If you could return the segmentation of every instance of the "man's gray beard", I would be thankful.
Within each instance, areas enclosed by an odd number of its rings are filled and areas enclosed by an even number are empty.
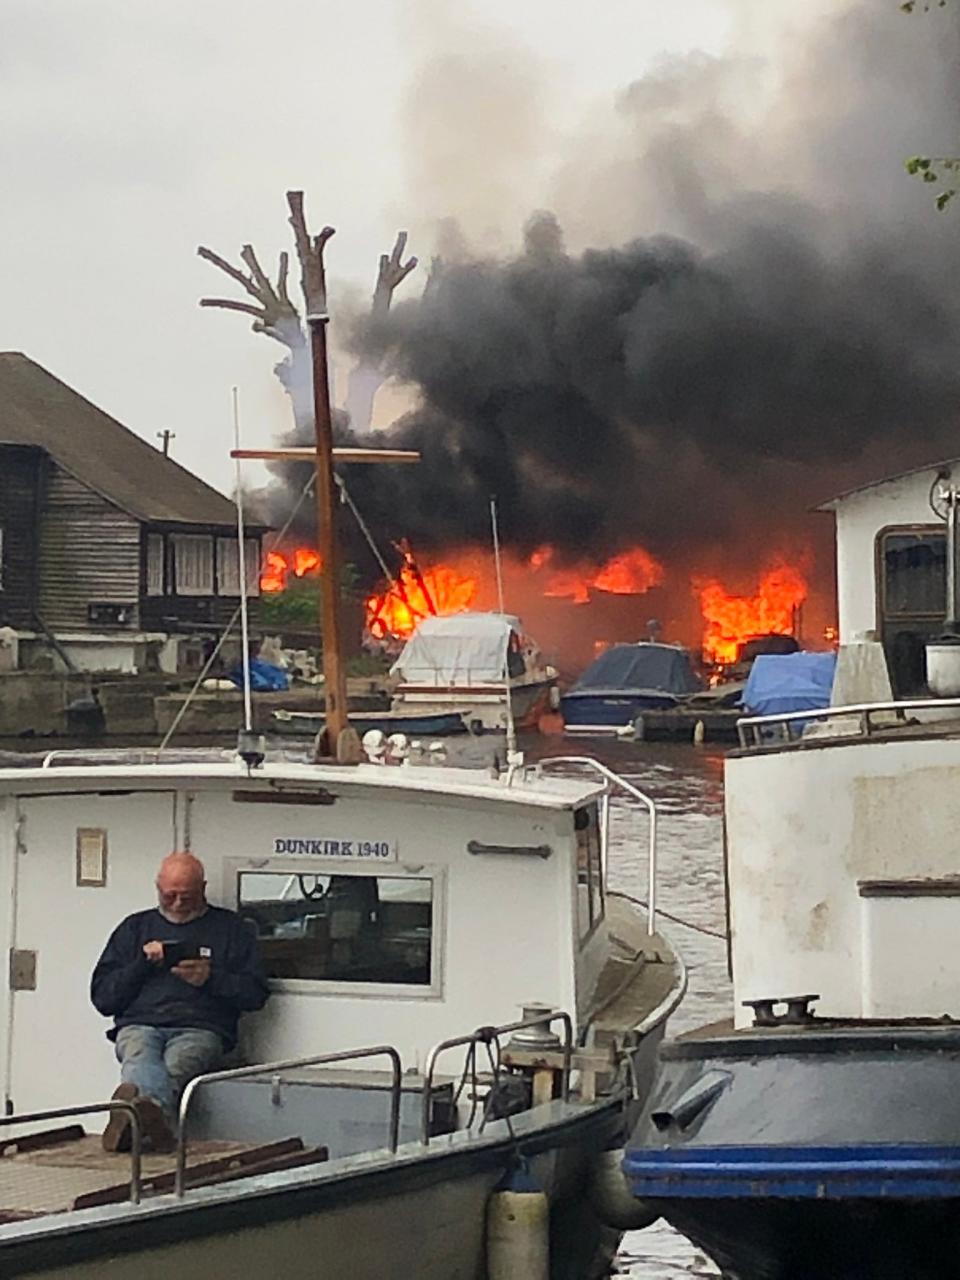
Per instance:
[[[187,917],[176,918],[168,913],[161,904],[158,904],[158,910],[162,917],[168,922],[174,924],[185,924],[197,919],[206,914],[209,904],[204,903],[201,909]]]

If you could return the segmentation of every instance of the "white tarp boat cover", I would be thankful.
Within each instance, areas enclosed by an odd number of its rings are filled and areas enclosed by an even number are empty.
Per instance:
[[[455,615],[430,617],[421,622],[390,670],[406,683],[441,687],[463,686],[504,681],[507,666],[507,656],[511,633],[519,633],[520,622],[516,617],[494,613],[463,612]]]

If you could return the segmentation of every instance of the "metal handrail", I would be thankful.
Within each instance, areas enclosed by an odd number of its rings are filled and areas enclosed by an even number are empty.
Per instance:
[[[326,1065],[378,1056],[390,1057],[392,1073],[388,1147],[391,1153],[396,1153],[399,1137],[402,1067],[400,1055],[392,1045],[377,1045],[371,1047],[230,1069],[203,1074],[190,1080],[182,1093],[179,1109],[179,1122],[175,1179],[175,1195],[182,1198],[184,1194],[187,1156],[187,1120],[191,1101],[198,1088],[209,1083],[281,1072],[302,1067]]]
[[[645,805],[649,816],[648,871],[648,907],[647,932],[651,937],[656,931],[657,834],[657,808],[651,797],[610,768],[591,757],[563,756],[545,758],[538,763],[542,773],[545,766],[558,764],[587,766]],[[606,861],[606,841],[608,836],[609,808],[603,815],[604,835],[604,856]]]
[[[140,1117],[133,1102],[119,1099],[113,1099],[106,1102],[0,1117],[0,1127],[35,1123],[106,1112],[127,1111],[131,1124],[131,1157],[130,1202],[138,1205],[141,1200],[141,1173],[142,1129]]]
[[[428,1146],[430,1138],[430,1102],[436,1063],[441,1054],[454,1048],[497,1043],[499,1058],[499,1037],[524,1029],[540,1026],[549,1026],[560,1020],[564,1027],[563,1054],[563,1070],[561,1084],[561,1099],[568,1102],[573,1046],[573,1022],[571,1016],[564,1011],[554,1011],[537,1017],[499,1026],[480,1027],[470,1034],[441,1041],[430,1050],[424,1072],[422,1091],[421,1130],[421,1143]]]
[[[871,729],[870,718],[873,713],[899,713],[912,710],[939,709],[946,707],[960,708],[960,698],[934,698],[853,704],[790,712],[785,712],[762,716],[750,716],[741,718],[736,722],[741,747],[761,746],[763,730],[779,726],[788,730],[791,724],[816,720],[859,717],[859,731],[863,736],[870,737]]]

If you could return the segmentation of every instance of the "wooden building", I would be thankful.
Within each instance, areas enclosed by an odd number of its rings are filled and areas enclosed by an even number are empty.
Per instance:
[[[235,509],[232,502],[136,435],[25,355],[0,352],[0,626],[14,629],[25,642],[45,642],[77,658],[78,666],[133,669],[147,647],[162,653],[162,666],[176,669],[179,637],[217,635],[229,620],[239,602],[239,566]],[[252,610],[256,612],[262,528],[253,527],[245,555]]]

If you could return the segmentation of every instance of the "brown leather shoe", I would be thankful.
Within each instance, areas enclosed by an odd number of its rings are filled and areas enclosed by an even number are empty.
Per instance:
[[[168,1124],[162,1108],[151,1098],[144,1096],[138,1096],[135,1103],[140,1122],[144,1149],[158,1154],[174,1152],[176,1146],[176,1138]]]
[[[102,1147],[105,1152],[125,1152],[130,1150],[132,1138],[131,1133],[131,1119],[128,1111],[118,1109],[111,1112],[102,1136]],[[119,1085],[112,1095],[112,1100],[135,1101],[138,1096],[138,1089],[131,1083],[124,1082]]]

